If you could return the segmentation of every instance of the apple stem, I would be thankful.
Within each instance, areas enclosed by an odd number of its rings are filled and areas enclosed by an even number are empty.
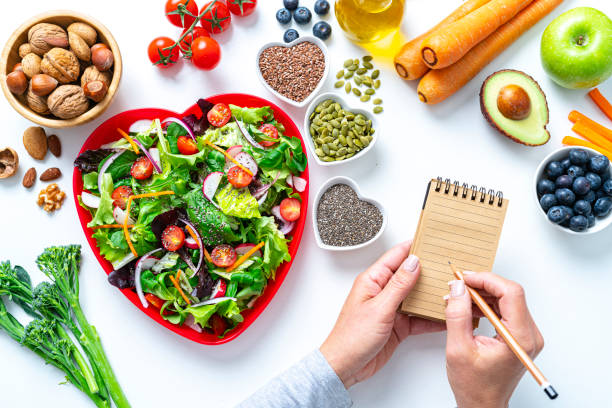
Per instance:
[[[583,35],[580,35],[578,38],[577,43],[579,46],[583,46],[585,41],[585,39]]]

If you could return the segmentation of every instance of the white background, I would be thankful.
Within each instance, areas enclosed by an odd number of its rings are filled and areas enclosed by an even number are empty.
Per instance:
[[[593,5],[612,16],[612,4],[603,0],[567,1],[506,51],[449,101],[433,107],[419,103],[414,85],[401,81],[387,60],[374,61],[383,68],[381,94],[384,99],[383,134],[375,149],[361,160],[331,169],[320,167],[311,159],[311,198],[322,183],[334,175],[347,175],[358,181],[364,193],[380,199],[389,213],[389,226],[379,242],[355,253],[336,253],[321,251],[314,243],[311,219],[312,201],[300,250],[282,287],[260,318],[237,339],[223,346],[203,346],[184,339],[150,320],[108,283],[82,233],[71,194],[72,160],[89,134],[107,118],[125,110],[144,107],[158,107],[181,111],[201,97],[222,92],[241,92],[264,96],[285,108],[301,130],[305,109],[295,109],[275,100],[256,79],[255,53],[264,42],[281,40],[284,29],[274,19],[282,0],[260,0],[255,15],[233,21],[231,30],[218,37],[224,54],[220,65],[212,72],[197,71],[186,63],[162,72],[149,64],[145,51],[150,40],[159,35],[178,36],[179,30],[168,23],[163,14],[163,1],[130,1],[34,0],[4,4],[0,17],[0,39],[3,44],[14,29],[31,15],[51,9],[71,9],[93,15],[109,28],[119,43],[124,61],[123,79],[114,103],[99,119],[80,127],[56,131],[64,145],[61,159],[50,154],[40,163],[26,154],[21,141],[22,130],[31,125],[0,98],[1,125],[0,146],[11,146],[21,155],[19,175],[0,182],[0,259],[8,259],[27,268],[38,282],[42,277],[33,260],[47,245],[82,243],[81,298],[85,312],[98,329],[119,380],[134,407],[227,407],[242,400],[279,372],[321,344],[331,328],[355,276],[393,244],[410,238],[415,230],[427,180],[438,175],[503,190],[510,204],[494,271],[524,285],[534,317],[546,338],[546,346],[537,362],[561,394],[557,401],[549,402],[530,377],[524,377],[513,398],[511,406],[608,407],[611,325],[609,316],[612,281],[611,229],[592,236],[572,236],[552,228],[541,215],[534,198],[532,176],[539,162],[549,152],[560,146],[562,137],[572,132],[566,115],[575,108],[603,123],[611,124],[586,97],[586,92],[561,89],[547,78],[539,63],[539,39],[546,25],[561,12],[580,5]],[[373,378],[349,390],[357,407],[449,407],[455,404],[445,374],[445,333],[410,338],[399,347],[391,362]],[[524,70],[537,80],[549,99],[552,138],[546,146],[535,148],[520,146],[494,132],[481,116],[477,95],[483,78],[502,67]],[[0,407],[87,407],[87,398],[70,385],[58,385],[63,378],[60,372],[0,333]],[[46,215],[35,203],[41,181],[29,192],[20,185],[25,170],[34,165],[40,174],[46,167],[57,166],[65,173],[59,184],[70,196],[58,214]],[[407,0],[402,31],[409,38],[428,28],[460,4],[460,0]],[[333,17],[328,17],[334,31],[328,43],[332,64],[325,90],[333,89],[334,75],[345,59],[365,54],[345,39]],[[600,87],[601,91],[612,98],[612,80]],[[302,35],[310,34],[312,24],[299,30]],[[312,9],[314,0],[301,0]]]

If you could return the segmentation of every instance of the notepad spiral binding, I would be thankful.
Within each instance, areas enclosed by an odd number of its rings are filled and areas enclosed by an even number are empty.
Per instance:
[[[453,196],[457,196],[462,189],[461,195],[463,199],[467,199],[468,192],[471,190],[471,195],[469,198],[473,201],[475,201],[480,193],[479,202],[485,203],[486,197],[489,195],[488,204],[493,206],[497,197],[497,206],[501,207],[503,203],[503,191],[496,191],[492,189],[487,190],[486,188],[473,185],[469,188],[467,183],[462,183],[462,186],[456,179],[452,184],[450,179],[448,178],[443,181],[442,177],[437,177],[437,182],[435,188],[435,192],[441,192],[443,183],[445,186],[443,192],[445,194],[449,194],[452,186],[454,186],[452,192]]]

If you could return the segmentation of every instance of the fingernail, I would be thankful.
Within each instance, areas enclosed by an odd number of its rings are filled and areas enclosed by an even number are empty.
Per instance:
[[[464,273],[463,271],[464,275],[469,275],[474,274],[477,272],[471,271],[464,271]]]
[[[417,256],[412,254],[404,261],[403,265],[402,263],[402,268],[408,271],[413,273],[416,271],[418,264],[419,260]]]
[[[465,292],[465,284],[463,280],[457,280],[453,282],[452,281],[450,293],[451,297],[458,297],[462,296]]]

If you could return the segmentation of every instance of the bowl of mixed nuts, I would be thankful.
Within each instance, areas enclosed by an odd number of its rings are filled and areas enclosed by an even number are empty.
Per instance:
[[[110,105],[119,85],[122,71],[122,61],[118,45],[108,29],[91,17],[71,11],[51,11],[36,16],[22,24],[11,36],[4,47],[0,61],[0,83],[4,94],[13,108],[24,117],[43,126],[55,128],[71,127],[85,123],[99,116]]]

